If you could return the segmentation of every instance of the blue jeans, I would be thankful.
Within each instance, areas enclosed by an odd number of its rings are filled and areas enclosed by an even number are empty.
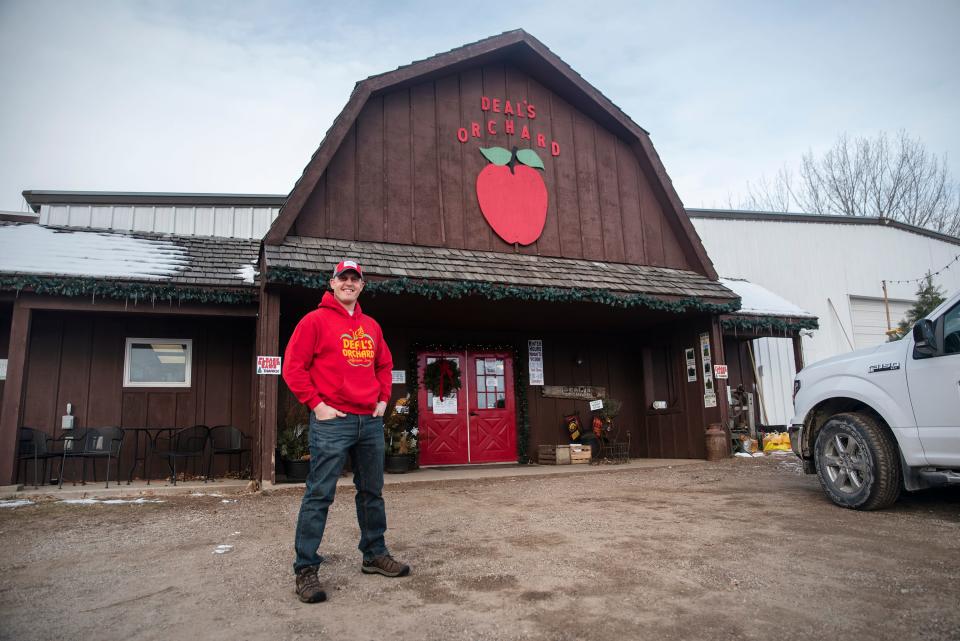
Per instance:
[[[361,533],[359,547],[365,561],[388,553],[384,539],[386,528],[385,504],[382,496],[384,465],[384,451],[383,418],[356,414],[320,421],[311,412],[309,430],[311,464],[297,523],[295,541],[296,557],[293,570],[320,564],[324,559],[318,553],[325,527],[329,507],[334,499],[337,481],[349,454],[352,459],[356,492],[356,512]]]

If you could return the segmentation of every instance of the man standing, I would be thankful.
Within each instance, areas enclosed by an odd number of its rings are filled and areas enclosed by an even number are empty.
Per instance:
[[[318,551],[324,531],[329,507],[334,499],[337,480],[349,454],[353,463],[357,518],[361,533],[359,548],[363,556],[362,572],[394,577],[409,575],[410,567],[391,558],[385,544],[386,516],[382,495],[384,464],[383,416],[391,393],[392,357],[376,321],[363,314],[357,300],[364,286],[361,267],[353,260],[344,260],[337,265],[329,282],[332,292],[326,292],[318,308],[304,316],[295,329],[286,349],[283,367],[284,380],[297,399],[312,409],[309,428],[311,463],[296,528],[295,549],[296,591],[301,601],[311,603],[324,601],[327,597],[317,578],[318,565],[324,560]]]

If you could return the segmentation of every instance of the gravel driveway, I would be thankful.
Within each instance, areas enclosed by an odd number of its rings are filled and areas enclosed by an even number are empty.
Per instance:
[[[386,488],[392,552],[413,566],[413,576],[399,580],[360,574],[352,489],[342,488],[331,510],[321,575],[331,600],[318,605],[299,604],[293,592],[292,537],[300,496],[293,489],[266,494],[164,497],[164,503],[72,505],[51,502],[0,511],[0,636],[5,639],[225,639],[549,640],[716,639],[960,639],[960,492],[943,490],[911,495],[886,512],[860,513],[837,508],[825,500],[814,477],[804,476],[791,456],[640,470],[606,469],[588,474],[396,485]]]

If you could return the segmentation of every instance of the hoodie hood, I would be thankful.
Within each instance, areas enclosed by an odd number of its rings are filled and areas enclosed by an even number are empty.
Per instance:
[[[358,318],[363,315],[359,302],[355,303],[354,313],[351,315],[346,309],[335,297],[331,291],[326,291],[323,296],[320,303],[318,305],[318,309],[322,309],[324,308],[333,310],[347,317]]]

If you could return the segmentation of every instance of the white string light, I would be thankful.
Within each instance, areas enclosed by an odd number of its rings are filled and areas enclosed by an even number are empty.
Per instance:
[[[887,280],[886,283],[904,283],[902,284],[919,282],[925,280],[928,276],[931,277],[939,275],[952,267],[960,258],[960,254],[958,254],[947,264],[936,272],[930,273],[919,278],[904,280]]]

